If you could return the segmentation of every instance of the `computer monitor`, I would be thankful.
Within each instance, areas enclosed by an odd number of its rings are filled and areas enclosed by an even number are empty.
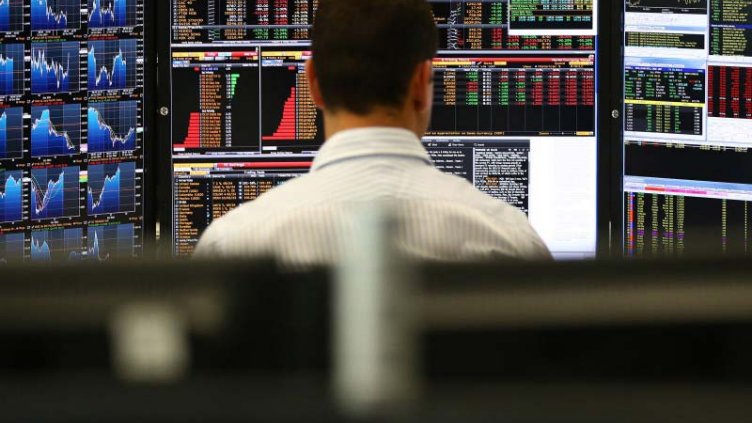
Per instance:
[[[748,149],[752,143],[752,50],[748,45],[752,35],[749,23],[752,18],[752,1],[702,0],[689,2],[641,1],[626,0],[624,4],[625,20],[624,47],[624,208],[624,253],[629,256],[700,254],[746,254],[750,246],[750,202],[752,198],[752,161]]]
[[[0,262],[71,260],[100,261],[141,256],[145,234],[145,174],[144,121],[145,71],[144,66],[145,8],[143,0],[8,0],[0,2]]]
[[[310,55],[310,29],[318,2],[313,0],[201,2],[173,0],[169,6],[171,29],[169,51],[169,102],[171,110],[171,201],[163,232],[170,239],[172,252],[175,256],[190,256],[203,232],[212,222],[246,201],[251,201],[273,188],[310,170],[314,156],[324,141],[322,116],[311,100],[303,66]]]
[[[486,193],[521,208],[557,257],[588,257],[596,254],[597,216],[597,101],[596,48],[598,1],[558,2],[520,0],[476,1],[429,0],[440,32],[440,51],[434,61],[435,79],[434,117],[424,143],[439,169],[465,177]],[[248,1],[204,1],[174,0],[163,8],[170,17],[169,86],[172,200],[162,232],[170,241],[174,255],[190,255],[206,227],[235,206],[290,178],[305,174],[323,141],[322,118],[310,98],[302,64],[310,57],[310,30],[318,0]],[[254,187],[249,195],[244,188],[248,183]]]

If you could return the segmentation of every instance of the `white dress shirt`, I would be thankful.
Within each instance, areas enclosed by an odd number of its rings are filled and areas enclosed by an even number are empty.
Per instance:
[[[365,128],[340,132],[326,141],[314,162],[310,173],[285,183],[255,200],[239,207],[213,223],[202,237],[196,251],[197,258],[217,257],[236,258],[256,256],[275,256],[283,265],[302,266],[338,263],[349,236],[356,233],[358,221],[355,213],[366,205],[381,202],[388,203],[397,223],[394,244],[408,258],[448,261],[479,260],[497,257],[535,259],[549,259],[550,253],[521,210],[479,192],[468,180],[443,173],[434,167],[431,159],[418,138],[410,131],[392,128]]]

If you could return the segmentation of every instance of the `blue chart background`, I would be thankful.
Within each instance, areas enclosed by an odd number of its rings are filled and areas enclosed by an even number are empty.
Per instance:
[[[101,165],[93,165],[89,167],[88,172],[87,209],[89,214],[93,215],[130,212],[135,211],[135,162],[124,162]],[[119,168],[120,173],[116,174]]]
[[[76,42],[52,42],[48,43],[31,43],[31,86],[32,94],[38,94],[68,92],[77,92],[80,88],[80,59],[79,52],[80,44]],[[58,87],[57,81],[67,80],[67,84]],[[55,65],[62,66],[64,72],[56,71]],[[62,74],[67,72],[67,78]]]
[[[136,5],[135,0],[88,0],[88,9],[90,12],[88,24],[89,28],[121,27],[128,26],[134,26],[137,24]]]
[[[67,104],[63,105],[43,106],[31,107],[31,114],[32,117],[31,122],[32,129],[31,136],[31,151],[33,157],[40,157],[58,155],[69,155],[76,154],[80,151],[81,137],[81,106],[78,104]],[[50,135],[43,123],[42,118],[45,110],[49,110],[50,121],[58,134],[67,133],[74,148],[69,150],[67,147],[67,141],[61,136],[56,136]],[[35,129],[34,123],[39,123]]]
[[[88,229],[87,241],[88,245],[88,257],[93,260],[103,261],[115,259],[132,258],[134,253],[134,224],[120,224],[118,225],[96,226],[90,226]]]
[[[132,39],[118,40],[94,41],[88,42],[88,90],[95,91],[136,88],[136,61],[137,39]],[[116,57],[122,53],[123,64],[117,68]],[[122,73],[122,68],[125,68],[124,77]],[[99,83],[96,82],[99,77]]]
[[[31,237],[31,257],[32,261],[52,261],[78,260],[82,257],[83,232],[83,228],[72,228],[70,229],[58,229],[32,232]]]
[[[13,233],[7,234],[0,235],[0,263],[9,263],[22,261],[24,256],[24,245],[25,237],[24,233]]]
[[[96,153],[122,151],[133,151],[136,147],[138,120],[138,101],[124,101],[122,102],[99,103],[89,102],[88,107],[88,153]],[[120,139],[113,143],[113,138]]]
[[[81,20],[81,4],[79,0],[33,0],[31,3],[31,27],[32,31],[44,31],[75,30],[80,28]],[[59,18],[63,13],[65,18]],[[47,14],[50,9],[52,14]]]
[[[15,95],[22,95],[24,92],[24,45],[12,43],[0,43],[0,53],[3,63],[0,63],[0,96]],[[13,62],[7,61],[9,58]]]
[[[0,0],[3,3],[0,7],[0,32],[17,32],[23,30],[23,0]]]
[[[141,255],[142,240],[154,226],[143,224],[141,184],[144,166],[143,135],[143,51],[155,48],[144,44],[144,19],[155,12],[141,0],[0,0],[0,153],[0,263],[34,259],[68,259],[72,252],[79,259],[95,254],[97,260]]]
[[[79,190],[80,186],[79,167],[72,166],[64,168],[53,168],[31,169],[31,219],[36,220],[79,216],[80,212],[79,208],[80,204]],[[48,192],[49,181],[54,181],[53,192]],[[44,208],[44,199],[47,195],[50,199]],[[62,173],[64,181],[61,186],[59,179]],[[38,187],[42,188],[38,192],[34,192]],[[43,209],[37,214],[38,207]]]
[[[23,156],[23,108],[19,107],[12,108],[0,109],[0,160],[4,159],[19,158]]]
[[[0,223],[15,222],[22,220],[23,216],[23,175],[22,171],[8,171],[0,170]]]

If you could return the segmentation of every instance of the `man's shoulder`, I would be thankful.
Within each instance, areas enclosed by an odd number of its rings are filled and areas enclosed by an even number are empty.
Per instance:
[[[426,173],[423,184],[422,195],[427,206],[432,209],[432,213],[437,217],[442,217],[453,220],[459,224],[476,228],[485,228],[486,232],[485,236],[489,236],[506,240],[518,251],[513,255],[521,257],[537,257],[550,258],[549,252],[536,230],[532,227],[526,214],[518,208],[481,191],[466,179],[455,175],[443,173],[435,169],[435,172]]]
[[[542,245],[539,237],[529,224],[526,215],[519,209],[479,191],[466,179],[443,173],[431,166],[408,175],[401,189],[395,186],[390,189],[352,195],[353,190],[349,187],[333,197],[317,187],[320,183],[313,173],[288,182],[253,201],[242,205],[213,223],[201,240],[199,252],[224,255],[238,251],[250,253],[268,249],[281,242],[291,233],[307,233],[315,222],[316,234],[330,234],[345,230],[351,211],[363,209],[356,206],[360,203],[373,201],[392,203],[399,211],[399,217],[415,231],[425,229],[437,235],[445,231],[452,233],[460,228],[468,229],[466,236],[483,232],[483,239],[493,243],[515,245],[514,250],[540,250]]]

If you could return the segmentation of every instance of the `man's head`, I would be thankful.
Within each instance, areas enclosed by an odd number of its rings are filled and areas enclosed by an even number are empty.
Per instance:
[[[321,0],[313,28],[313,59],[308,65],[308,73],[314,102],[324,111],[328,134],[350,126],[391,123],[408,128],[420,136],[427,128],[430,117],[433,93],[431,61],[437,50],[438,35],[430,7],[425,0]]]

